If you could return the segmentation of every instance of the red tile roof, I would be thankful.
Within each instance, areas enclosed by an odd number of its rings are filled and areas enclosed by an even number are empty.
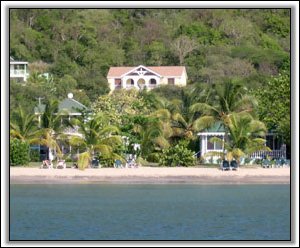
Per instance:
[[[184,66],[148,66],[150,67],[145,66],[144,67],[149,69],[153,71],[162,76],[180,76],[182,75],[185,68]],[[108,72],[107,77],[120,77],[124,74],[138,67],[110,67],[109,71]]]

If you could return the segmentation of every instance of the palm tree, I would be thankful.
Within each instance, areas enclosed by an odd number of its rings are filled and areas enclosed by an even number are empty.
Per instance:
[[[62,153],[59,147],[59,140],[63,141],[67,139],[66,135],[64,135],[64,128],[69,126],[73,127],[70,121],[66,117],[68,113],[65,111],[59,111],[59,102],[56,100],[50,100],[45,106],[45,108],[41,117],[41,135],[40,140],[37,139],[40,145],[44,145],[44,146],[48,147],[49,158],[52,152],[57,153],[59,157],[62,157]]]
[[[206,100],[208,101],[193,104],[190,108],[191,112],[201,114],[201,116],[199,119],[199,128],[202,124],[202,129],[206,128],[212,125],[216,121],[224,121],[227,117],[227,116],[233,112],[239,113],[244,112],[252,113],[254,109],[257,105],[255,98],[246,94],[247,90],[240,83],[236,83],[232,81],[226,80],[221,86],[221,84],[214,86],[214,92],[210,94],[210,98]]]
[[[32,144],[36,144],[40,145],[45,146],[48,148],[48,157],[51,161],[51,157],[53,153],[56,153],[59,158],[61,158],[63,155],[59,146],[57,142],[57,140],[53,130],[49,128],[43,128],[37,131],[35,136],[32,140]]]
[[[11,137],[17,138],[26,141],[30,144],[35,145],[43,145],[49,147],[49,155],[51,150],[56,151],[59,156],[61,156],[61,152],[56,140],[53,129],[48,127],[49,128],[38,128],[38,123],[36,115],[32,114],[26,114],[20,106],[17,111],[13,114],[12,121],[10,124],[10,133]]]
[[[191,111],[190,107],[195,103],[193,102],[206,98],[205,93],[207,93],[206,88],[200,92],[200,89],[196,86],[188,90],[181,90],[181,98],[172,100],[166,104],[165,103],[166,108],[170,111],[171,115],[171,125],[173,132],[171,139],[175,140],[183,138],[189,140],[193,140],[197,131],[201,130],[203,120],[199,119],[199,114]]]
[[[132,119],[133,121],[133,126],[131,132],[131,138],[134,138],[135,142],[140,143],[141,147],[141,153],[143,157],[147,157],[151,155],[155,154],[165,148],[169,147],[169,143],[168,139],[171,135],[172,131],[169,120],[170,118],[170,114],[168,110],[164,109],[160,109],[155,111],[151,114],[146,116],[136,116]]]
[[[225,118],[224,122],[228,130],[227,138],[223,141],[222,139],[215,137],[210,139],[211,142],[217,142],[223,145],[224,149],[224,153],[219,153],[213,152],[207,153],[207,156],[218,155],[224,158],[226,154],[228,160],[236,159],[239,165],[241,157],[245,155],[249,155],[256,151],[263,150],[270,150],[265,145],[266,140],[263,138],[266,133],[266,129],[265,124],[255,119],[249,113],[243,112],[241,113],[232,113]]]
[[[73,124],[78,126],[82,136],[74,136],[70,138],[70,144],[75,147],[83,151],[79,154],[78,163],[80,169],[83,169],[87,167],[94,156],[98,153],[105,159],[117,159],[124,160],[121,156],[115,153],[115,149],[122,144],[122,138],[118,134],[119,130],[116,126],[109,125],[109,120],[102,114],[97,114],[96,116],[88,118],[84,116],[80,118],[74,120]]]
[[[23,109],[19,106],[17,110],[17,111],[12,114],[12,119],[10,123],[10,135],[11,137],[20,139],[23,141],[27,141],[30,145],[36,137],[38,131],[37,124],[37,119],[35,115],[33,114],[26,114]]]

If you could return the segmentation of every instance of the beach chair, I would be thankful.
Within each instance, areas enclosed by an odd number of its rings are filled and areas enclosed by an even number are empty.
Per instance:
[[[115,159],[114,168],[123,168],[121,160],[117,159],[116,161]]]
[[[275,162],[275,168],[277,168],[281,167],[281,160],[280,159],[276,159]]]
[[[72,166],[72,168],[77,169],[78,169],[78,164],[74,162]]]
[[[286,165],[285,163],[286,167],[290,167],[290,160],[288,159],[286,159]]]
[[[97,159],[93,159],[91,164],[91,168],[99,168],[100,166],[99,160]]]
[[[51,161],[47,160],[43,160],[42,164],[40,168],[43,169],[52,169],[53,167],[53,163],[52,165]]]
[[[56,169],[66,169],[66,165],[65,160],[58,160],[56,167]]]
[[[226,170],[230,170],[230,165],[228,161],[227,160],[223,160],[221,167],[222,171]]]
[[[232,160],[230,163],[230,169],[233,170],[238,170],[238,165],[236,160]]]
[[[134,158],[127,160],[126,167],[127,168],[138,168],[138,164],[136,162]]]
[[[263,159],[262,163],[262,167],[265,168],[270,168],[271,166],[271,164],[269,160],[267,159]]]

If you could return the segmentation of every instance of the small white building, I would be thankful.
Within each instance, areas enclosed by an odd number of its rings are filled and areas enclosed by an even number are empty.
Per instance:
[[[28,77],[29,77],[28,68],[28,62],[22,61],[17,61],[10,57],[10,78],[15,79],[22,82],[26,82]]]
[[[146,66],[140,65],[135,67],[110,67],[107,76],[108,83],[111,91],[118,89],[129,89],[133,88],[140,89],[152,89],[157,87],[161,85],[169,85],[186,86],[187,82],[187,75],[186,70],[184,66]]]
[[[217,152],[221,153],[225,151],[223,145],[217,142],[211,142],[210,140],[215,137],[216,137],[224,141],[225,134],[225,130],[223,126],[220,122],[216,122],[212,127],[198,133],[200,146],[199,152],[201,157],[205,158],[206,161],[209,161],[211,157],[212,158],[215,164],[219,157],[220,156],[214,156],[206,157],[207,154],[211,152]]]
[[[212,159],[213,163],[217,163],[217,160],[220,159],[220,156],[211,156],[208,154],[216,153],[220,154],[226,152],[222,144],[218,142],[213,142],[210,140],[214,137],[216,137],[224,141],[225,141],[225,129],[221,122],[216,122],[213,126],[203,131],[198,133],[200,144],[199,155],[204,158],[207,163]],[[266,141],[266,145],[272,150],[270,151],[258,151],[251,154],[250,157],[252,159],[257,159],[255,158],[261,159],[267,156],[269,156],[276,159],[281,158],[286,158],[286,145],[282,141],[276,134],[272,132],[268,132],[265,137]]]

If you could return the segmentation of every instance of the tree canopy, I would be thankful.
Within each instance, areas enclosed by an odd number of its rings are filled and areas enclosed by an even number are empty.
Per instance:
[[[47,65],[47,70],[60,80],[64,78],[74,89],[83,90],[92,102],[99,95],[107,93],[106,75],[110,66],[132,65],[186,65],[190,83],[204,82],[213,83],[222,81],[224,77],[240,78],[246,81],[249,86],[257,86],[256,79],[260,78],[266,81],[269,76],[278,74],[280,70],[287,69],[289,65],[290,37],[290,9],[230,9],[226,10],[212,9],[126,9],[122,10],[114,9],[10,9],[10,55],[18,59],[26,60],[32,63],[40,62]],[[65,78],[68,75],[73,77]]]

